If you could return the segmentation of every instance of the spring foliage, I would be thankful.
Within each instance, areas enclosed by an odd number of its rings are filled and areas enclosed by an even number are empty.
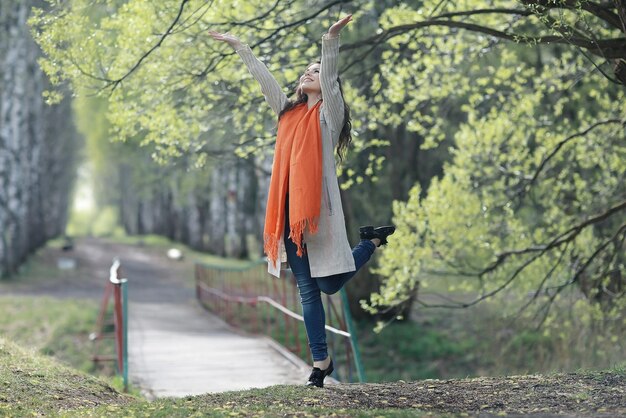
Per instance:
[[[55,82],[68,81],[76,91],[90,91],[107,98],[112,138],[148,146],[154,158],[165,163],[185,156],[201,167],[211,157],[224,155],[234,148],[240,156],[268,151],[275,121],[261,101],[258,88],[228,46],[211,41],[206,30],[231,31],[247,42],[287,89],[292,89],[301,69],[319,56],[319,37],[345,9],[354,14],[354,22],[341,37],[346,99],[352,105],[355,148],[366,156],[353,154],[344,167],[345,186],[362,183],[364,179],[394,182],[407,179],[382,178],[388,148],[397,142],[388,129],[400,127],[425,150],[443,148],[450,156],[441,176],[431,173],[432,182],[412,187],[405,201],[394,202],[394,220],[399,228],[379,262],[384,286],[363,305],[374,313],[413,300],[421,288],[463,294],[460,301],[434,297],[420,300],[423,304],[467,306],[506,291],[516,309],[535,308],[537,322],[549,321],[550,305],[573,293],[600,315],[618,320],[624,309],[625,280],[624,252],[626,200],[625,91],[618,68],[626,63],[624,9],[616,4],[594,9],[594,3],[583,1],[487,1],[483,0],[402,2],[353,1],[329,3],[303,2],[164,0],[157,4],[146,0],[72,0],[63,3],[53,2],[51,12],[38,11],[31,20],[37,40],[48,56],[40,64]],[[356,159],[366,159],[366,165],[352,164]]]

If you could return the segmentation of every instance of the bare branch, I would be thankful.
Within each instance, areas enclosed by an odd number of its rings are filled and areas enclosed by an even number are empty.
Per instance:
[[[291,28],[297,26],[306,22],[316,17],[325,11],[331,8],[336,5],[341,4],[347,2],[344,0],[337,0],[326,4],[322,7],[314,12],[300,19],[293,22],[287,23],[279,27],[273,29],[271,33],[254,43],[251,47],[252,48],[256,47],[271,39],[282,30]]]
[[[211,0],[206,2],[195,10],[188,15],[190,16],[178,23],[179,29],[170,31],[170,35],[180,33],[185,31],[197,24],[206,14],[210,9],[213,6],[214,0]],[[200,14],[188,24],[187,22],[191,20],[198,12]],[[206,8],[204,11],[200,12],[201,8]]]
[[[274,11],[278,8],[278,6],[282,3],[281,0],[276,0],[274,4],[265,11],[258,15],[247,20],[239,22],[225,21],[227,22],[210,22],[209,25],[214,26],[221,26],[225,25],[234,26],[250,26],[252,23],[264,20],[266,18]]]
[[[618,123],[626,126],[626,120],[614,119],[610,119],[606,120],[600,121],[590,126],[586,129],[580,132],[573,134],[559,142],[549,154],[542,160],[534,174],[524,188],[523,192],[527,192],[532,187],[547,164],[563,147],[565,145],[574,139],[586,136],[590,132],[597,127],[605,125]]]
[[[582,266],[582,267],[578,269],[572,278],[566,282],[558,286],[549,289],[556,289],[559,291],[564,288],[570,285],[575,283],[579,280],[581,276],[586,270],[594,259],[607,247],[622,234],[626,231],[626,224],[623,224],[617,231],[614,235],[598,247]]]
[[[557,267],[561,264],[563,260],[567,250],[569,244],[568,242],[561,252],[559,257],[552,267],[544,277],[534,293],[532,298],[519,309],[518,315],[528,308],[531,304],[535,302],[542,293],[545,285],[552,276]]]
[[[337,0],[323,6],[323,7],[300,19],[293,22],[290,22],[278,27],[270,29],[271,33],[263,37],[249,46],[253,49],[273,38],[281,31],[287,29],[300,25],[310,20],[336,5],[344,3],[348,3],[351,1],[341,0]],[[222,53],[216,58],[212,59],[210,64],[203,69],[198,75],[200,77],[204,76],[215,69],[223,59],[236,54],[233,50],[232,52]],[[223,22],[224,25],[229,25],[233,27],[237,26],[241,26],[241,24],[236,22]],[[249,23],[261,19],[258,16],[247,21],[246,20],[246,25]],[[279,4],[278,3],[268,11],[263,13],[263,15],[270,13]]]
[[[585,228],[605,220],[617,213],[626,209],[626,200],[598,215],[592,217],[568,229],[551,240],[548,244],[528,247],[523,249],[507,251],[496,255],[496,259],[493,263],[477,275],[481,276],[493,271],[503,264],[505,260],[514,255],[520,255],[534,253],[538,253],[542,255],[551,249],[573,240]]]
[[[497,294],[506,288],[531,264],[548,252],[564,244],[569,245],[580,233],[585,228],[607,219],[622,210],[626,209],[626,200],[603,213],[589,219],[578,224],[553,238],[547,245],[530,247],[520,250],[515,250],[502,253],[498,255],[496,261],[475,276],[480,277],[488,273],[493,271],[504,263],[504,261],[514,255],[534,254],[520,265],[519,265],[508,279],[496,288],[480,296],[469,302],[457,302],[452,305],[444,304],[430,304],[420,301],[421,306],[429,307],[464,308],[472,306]],[[587,261],[583,266],[566,285],[574,283],[603,249],[616,237],[626,229],[626,225],[622,225],[611,239],[602,244]],[[556,265],[548,273],[550,276]]]
[[[504,14],[525,16],[529,16],[535,14],[529,10],[525,10],[506,8],[493,8],[491,9],[480,9],[455,12],[444,13],[435,17],[438,18],[451,18],[461,16],[470,16],[484,14]]]
[[[342,50],[346,50],[358,48],[371,45],[373,43],[380,44],[392,38],[409,32],[416,29],[434,26],[443,26],[452,28],[465,29],[474,32],[481,33],[503,39],[516,42],[522,42],[530,44],[548,44],[552,43],[561,44],[570,44],[584,48],[596,55],[608,58],[626,58],[626,41],[624,38],[606,39],[595,42],[589,39],[578,37],[572,37],[567,39],[561,36],[552,35],[540,36],[536,37],[520,34],[515,34],[502,31],[472,23],[442,20],[438,20],[434,19],[405,25],[396,26],[383,31],[379,34],[355,43],[343,45]]]

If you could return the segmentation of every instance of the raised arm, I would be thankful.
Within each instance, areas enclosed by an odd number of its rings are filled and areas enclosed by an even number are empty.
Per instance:
[[[228,43],[238,54],[252,75],[257,81],[266,100],[274,112],[278,115],[288,101],[287,97],[276,80],[265,65],[256,58],[250,48],[234,36],[227,33],[223,34],[209,30],[209,33],[214,39]]]
[[[344,120],[344,102],[340,91],[338,79],[339,33],[344,26],[352,20],[352,15],[348,15],[334,24],[322,38],[322,49],[320,71],[320,84],[323,100],[323,110],[330,126],[335,132],[340,132],[343,126]]]

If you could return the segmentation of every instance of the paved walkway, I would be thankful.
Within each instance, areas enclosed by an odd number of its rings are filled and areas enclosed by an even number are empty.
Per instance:
[[[129,372],[131,381],[151,397],[178,396],[264,387],[277,384],[302,384],[306,379],[306,370],[299,368],[273,348],[262,338],[240,335],[232,331],[221,320],[209,315],[193,302],[187,304],[130,302],[129,347]]]
[[[129,279],[129,376],[132,383],[138,386],[149,396],[155,397],[192,395],[213,392],[265,387],[278,384],[304,384],[310,370],[306,365],[290,356],[281,354],[266,338],[244,335],[232,329],[220,319],[203,309],[196,300],[191,278],[179,276],[190,273],[189,269],[177,268],[177,262],[164,258],[145,257],[144,253],[126,252],[120,255],[123,275]]]

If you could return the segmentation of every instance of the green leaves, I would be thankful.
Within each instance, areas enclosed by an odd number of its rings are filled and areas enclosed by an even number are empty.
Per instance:
[[[445,296],[427,304],[465,306],[505,291],[513,310],[522,308],[528,291],[543,294],[536,301],[537,308],[553,302],[568,285],[577,284],[584,273],[592,287],[608,281],[606,260],[611,260],[612,267],[624,272],[623,238],[618,217],[602,225],[591,225],[561,241],[555,239],[572,227],[603,212],[626,198],[624,152],[624,89],[615,88],[603,74],[591,72],[586,56],[560,47],[544,46],[533,50],[468,32],[451,33],[441,29],[431,38],[420,37],[421,49],[429,48],[429,53],[421,55],[398,39],[387,52],[379,74],[373,77],[372,89],[378,91],[369,110],[370,124],[403,124],[423,138],[422,150],[453,142],[452,162],[445,166],[443,179],[433,180],[426,192],[415,186],[406,202],[394,204],[394,221],[399,228],[383,255],[377,272],[385,277],[382,289],[363,305],[375,313],[411,300],[419,289],[434,289]],[[416,18],[401,9],[385,14],[388,25],[398,25]],[[473,16],[474,21],[484,26],[499,26],[490,16]],[[467,294],[456,300],[445,297],[449,289]],[[614,303],[624,303],[623,292],[609,297]],[[619,242],[612,247],[604,246],[616,233]],[[450,12],[463,10],[463,5],[450,5]],[[584,290],[590,300],[598,300],[597,294]],[[413,60],[399,60],[404,56],[412,56]],[[393,111],[390,102],[399,104]]]
[[[381,260],[379,273],[386,278],[382,290],[368,302],[372,311],[410,299],[419,287],[437,287],[439,283],[468,293],[474,302],[505,289],[513,289],[519,302],[531,290],[553,301],[567,285],[576,284],[590,301],[599,298],[610,271],[624,271],[617,217],[588,225],[562,243],[559,238],[563,233],[615,205],[626,197],[623,181],[625,169],[623,86],[612,81],[609,64],[581,40],[618,38],[622,32],[581,4],[573,8],[570,2],[532,2],[467,0],[460,2],[426,1],[415,5],[361,1],[353,2],[356,20],[342,32],[345,97],[353,112],[353,153],[341,168],[345,189],[386,179],[391,188],[378,193],[402,199],[414,183],[406,201],[394,204],[395,221],[399,228]],[[157,6],[145,0],[97,2],[76,0],[54,5],[50,13],[36,12],[31,22],[38,42],[49,57],[41,64],[54,82],[69,81],[77,92],[96,92],[106,100],[110,138],[147,147],[155,159],[164,164],[185,160],[184,167],[201,167],[211,162],[210,156],[263,154],[271,150],[276,119],[263,102],[259,89],[230,48],[207,37],[207,29],[233,32],[252,47],[288,92],[292,91],[302,68],[319,57],[320,36],[336,18],[339,9],[297,1],[269,5],[264,1],[216,2],[165,0]],[[443,158],[450,158],[440,173]]]

